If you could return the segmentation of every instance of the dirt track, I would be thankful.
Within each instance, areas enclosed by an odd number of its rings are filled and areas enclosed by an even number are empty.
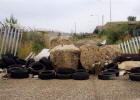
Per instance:
[[[128,79],[128,76],[122,77],[120,77],[115,80],[107,81],[99,80],[95,77],[92,76],[91,75],[89,80],[80,81],[74,80],[59,80],[53,79],[55,80],[48,80],[30,79],[23,79],[17,80],[19,79],[0,80],[0,100],[140,100],[140,82],[132,82],[132,81]]]

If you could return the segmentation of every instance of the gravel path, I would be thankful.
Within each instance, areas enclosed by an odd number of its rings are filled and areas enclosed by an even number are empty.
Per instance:
[[[34,79],[28,78],[30,79],[19,79],[21,80],[16,79],[0,80],[0,100],[140,100],[140,82],[133,82],[127,78],[129,77],[127,76],[120,77],[115,80],[105,81],[96,79],[98,78],[91,75],[89,80],[80,81],[74,80],[56,80],[58,79],[50,80],[41,80],[33,78]]]

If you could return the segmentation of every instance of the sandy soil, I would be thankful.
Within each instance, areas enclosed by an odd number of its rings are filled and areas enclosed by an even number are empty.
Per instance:
[[[96,79],[98,78],[91,75],[89,80],[80,81],[74,80],[59,80],[55,79],[51,80],[40,80],[35,78],[21,79],[16,79],[0,80],[0,100],[140,100],[140,82],[134,82],[130,80],[129,80],[128,76],[126,76],[120,77],[115,80],[105,81]]]

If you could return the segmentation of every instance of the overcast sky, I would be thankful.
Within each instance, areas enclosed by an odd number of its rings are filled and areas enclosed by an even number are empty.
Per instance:
[[[92,32],[97,25],[102,23],[102,15],[104,15],[104,19],[105,23],[109,21],[109,8],[109,0],[0,0],[0,21],[3,21],[5,17],[9,17],[12,14],[17,18],[20,24],[24,26],[28,26],[36,28],[45,28],[45,29],[61,31],[66,32],[70,32],[74,31],[75,25],[76,24],[78,33],[79,32]],[[128,16],[132,15],[137,17],[137,20],[140,20],[140,0],[112,0],[112,21],[126,21]]]

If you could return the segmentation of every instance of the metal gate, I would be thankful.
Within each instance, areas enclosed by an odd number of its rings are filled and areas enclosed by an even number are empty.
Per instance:
[[[22,37],[23,33],[23,29],[22,29],[16,25],[8,24],[4,24],[0,23],[0,54],[4,54],[9,53],[14,55],[14,56],[18,55],[20,50]]]

